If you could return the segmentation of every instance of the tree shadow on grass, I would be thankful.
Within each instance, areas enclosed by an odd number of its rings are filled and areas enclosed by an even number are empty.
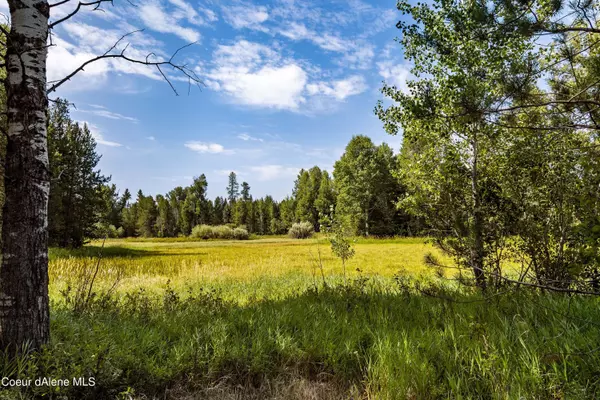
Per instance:
[[[136,249],[118,246],[107,246],[103,248],[102,246],[89,246],[89,245],[77,249],[55,248],[51,248],[49,252],[50,259],[83,258],[95,258],[99,257],[106,258],[139,258],[157,256],[179,256],[183,255],[194,256],[205,256],[209,253],[166,253],[154,250]]]

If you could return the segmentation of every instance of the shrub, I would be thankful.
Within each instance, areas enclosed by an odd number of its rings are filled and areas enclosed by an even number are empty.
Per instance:
[[[233,230],[233,235],[236,240],[248,240],[249,238],[249,234],[247,230],[243,228],[238,227]]]
[[[309,222],[302,222],[300,223],[294,223],[288,232],[289,236],[296,239],[304,239],[312,237],[314,233],[314,229],[313,225]]]
[[[240,228],[233,229],[228,226],[224,225],[216,226],[202,225],[198,225],[193,228],[190,236],[194,238],[205,239],[203,240],[212,239],[231,239],[244,240],[248,239],[249,235],[246,229]]]
[[[208,225],[198,225],[193,228],[191,233],[191,237],[196,238],[205,239],[209,239],[214,238],[214,236],[213,227],[212,227]]]
[[[230,227],[225,225],[221,225],[219,226],[213,227],[213,230],[216,237],[222,239],[233,239],[234,237],[234,230]]]

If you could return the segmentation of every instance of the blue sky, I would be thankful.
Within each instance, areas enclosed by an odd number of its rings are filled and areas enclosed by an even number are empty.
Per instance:
[[[49,80],[59,79],[93,56],[104,53],[124,34],[139,29],[145,30],[128,37],[118,49],[129,43],[126,52],[130,57],[144,59],[150,51],[163,58],[187,43],[197,42],[179,54],[177,60],[193,69],[204,82],[202,91],[194,87],[189,96],[187,80],[172,70],[168,74],[181,95],[177,97],[155,69],[118,60],[105,60],[91,65],[82,73],[59,89],[58,96],[65,97],[76,106],[71,115],[75,120],[87,122],[95,135],[102,158],[99,166],[121,189],[142,190],[147,194],[165,193],[176,186],[190,184],[193,176],[207,174],[210,197],[224,195],[227,175],[232,170],[249,183],[254,198],[270,194],[279,199],[290,193],[298,170],[317,165],[330,171],[351,137],[356,134],[369,135],[377,144],[385,140],[397,151],[400,139],[386,135],[373,112],[383,80],[403,88],[410,72],[403,62],[401,46],[393,41],[398,33],[394,26],[400,16],[393,1],[309,1],[277,0],[268,2],[175,0],[134,0],[135,6],[118,0],[103,7],[105,12],[87,10],[54,29],[48,64]],[[52,9],[51,21],[69,12],[76,6],[74,1]],[[7,6],[1,0],[0,11],[6,14]]]

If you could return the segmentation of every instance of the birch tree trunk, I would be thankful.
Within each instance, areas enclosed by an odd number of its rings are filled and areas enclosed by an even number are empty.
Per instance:
[[[11,27],[7,41],[6,62],[7,77],[5,84],[7,99],[7,147],[5,163],[5,204],[3,209],[2,256],[0,271],[0,345],[11,353],[17,352],[26,344],[36,349],[49,340],[48,261],[48,238],[47,227],[48,215],[49,175],[47,140],[47,118],[46,69],[49,5],[47,1],[33,0],[9,0]]]

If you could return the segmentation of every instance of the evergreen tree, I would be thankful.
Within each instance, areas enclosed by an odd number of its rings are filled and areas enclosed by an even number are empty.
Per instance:
[[[208,186],[206,176],[202,174],[198,177],[194,178],[192,185],[187,189],[192,196],[190,200],[193,200],[193,206],[190,205],[193,209],[192,227],[201,224],[209,223],[210,217],[210,206],[206,203],[208,203],[206,196]]]
[[[225,199],[221,197],[216,197],[213,204],[213,210],[211,218],[211,225],[222,225],[226,223],[225,216],[226,214],[225,209],[227,204]]]
[[[185,200],[187,193],[180,185],[172,190],[167,194],[167,199],[168,197],[170,211],[172,215],[174,226],[174,231],[173,235],[176,236],[179,234],[184,234],[183,225],[183,204]]]
[[[312,196],[311,189],[311,181],[309,171],[302,169],[298,175],[293,192],[295,197],[295,222],[307,221],[312,223],[311,218],[312,214],[311,209],[311,200]]]
[[[105,206],[102,195],[103,186],[110,180],[102,175],[96,168],[101,157],[96,153],[96,144],[90,131],[86,125],[81,126],[70,119],[67,102],[61,99],[53,104],[49,111],[48,141],[49,151],[49,160],[52,178],[50,186],[49,207],[49,243],[65,247],[79,247],[83,245],[85,240],[93,235],[94,227]]]
[[[318,193],[315,202],[315,209],[319,217],[318,221],[319,223],[319,228],[323,221],[328,218],[331,211],[332,206],[335,207],[336,199],[333,182],[328,172],[327,171],[323,171]]]
[[[236,201],[236,200],[239,196],[239,186],[235,172],[232,171],[229,175],[227,189],[226,187],[229,203],[231,204]]]
[[[195,197],[195,195],[188,190],[186,190],[186,195],[184,200],[182,204],[180,225],[182,234],[188,236],[191,232],[192,228],[196,225],[196,204],[197,200]]]
[[[137,199],[138,213],[137,212],[138,222],[137,224],[138,228],[138,235],[145,237],[151,237],[156,236],[156,225],[158,214],[156,204],[152,196],[144,196],[142,190],[138,191]]]
[[[244,225],[248,228],[249,232],[252,228],[248,225],[253,225],[253,216],[252,197],[250,194],[250,187],[247,182],[243,182],[242,185],[241,196],[239,201],[235,201],[234,211],[234,221],[236,225]]]
[[[131,194],[127,188],[121,197],[115,184],[110,185],[102,185],[99,196],[102,206],[96,218],[97,220],[94,236],[96,237],[117,236],[117,229],[123,227],[123,213],[126,206],[131,197]]]
[[[157,195],[156,198],[157,212],[156,225],[155,229],[157,237],[171,237],[175,236],[176,225],[173,212],[172,211],[168,199],[161,195]]]
[[[295,221],[296,223],[295,216],[295,200],[291,197],[287,196],[280,204],[280,220],[282,224],[283,230],[286,231],[292,226]]]
[[[138,236],[139,232],[138,219],[138,206],[137,202],[132,204],[128,204],[123,211],[123,226],[126,237],[134,237]]]

